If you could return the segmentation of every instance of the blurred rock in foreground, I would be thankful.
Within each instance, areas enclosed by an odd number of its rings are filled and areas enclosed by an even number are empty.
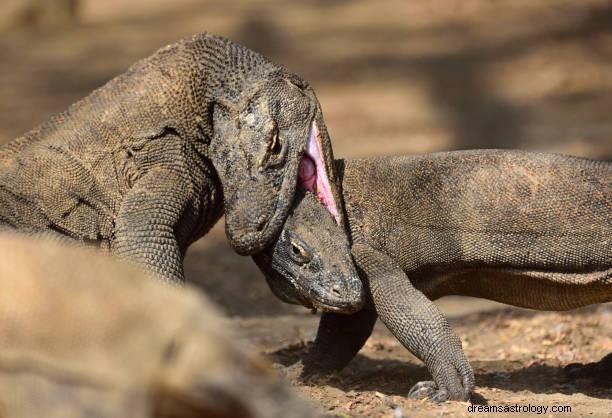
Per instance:
[[[176,289],[165,287],[134,268],[89,250],[11,235],[0,235],[0,414],[3,418],[26,417],[70,418],[77,417],[310,417],[316,414],[270,371],[266,362],[242,349],[227,330],[228,322],[219,317],[209,302],[194,289]]]

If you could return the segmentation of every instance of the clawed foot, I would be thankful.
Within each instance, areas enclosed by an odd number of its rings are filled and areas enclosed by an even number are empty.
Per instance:
[[[410,390],[407,397],[414,399],[423,399],[428,398],[435,402],[443,402],[450,399],[450,395],[446,389],[442,389],[438,390],[437,384],[433,381],[421,381],[414,385]]]
[[[407,396],[413,399],[422,399],[427,398],[432,401],[437,402],[442,402],[450,400],[465,401],[469,399],[474,386],[475,381],[472,369],[466,359],[462,355],[452,359],[442,366],[438,366],[436,369],[432,370],[435,381],[425,381],[419,382],[412,387]]]
[[[439,388],[434,381],[421,381],[414,385],[410,390],[408,394],[408,398],[415,399],[428,399],[434,402],[443,402],[451,400],[457,400],[461,401],[469,399],[469,396],[465,397],[458,398],[453,398],[451,394],[447,389],[443,388]]]

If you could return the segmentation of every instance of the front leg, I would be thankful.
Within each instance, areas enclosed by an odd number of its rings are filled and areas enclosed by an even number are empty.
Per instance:
[[[365,343],[371,334],[378,315],[374,310],[364,309],[354,314],[341,314],[329,312],[323,312],[314,344],[304,362],[304,376],[317,371],[333,371],[342,369],[352,360]]]
[[[184,176],[170,170],[152,170],[136,182],[122,201],[115,223],[115,234],[110,246],[116,255],[131,262],[136,262],[161,279],[178,285],[184,282],[183,255],[176,232],[185,229],[179,222],[186,222],[184,214],[190,203],[190,183]]]
[[[362,271],[367,279],[377,313],[388,328],[408,350],[424,362],[434,378],[434,382],[420,382],[411,389],[409,396],[420,398],[429,396],[433,401],[458,400],[468,400],[474,386],[474,377],[473,372],[463,352],[460,340],[453,332],[445,318],[435,304],[413,287],[409,279],[395,261],[385,254],[367,245],[358,243],[353,246],[352,253],[357,265]]]

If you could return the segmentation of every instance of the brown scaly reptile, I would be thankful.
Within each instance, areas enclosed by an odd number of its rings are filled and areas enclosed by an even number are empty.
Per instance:
[[[354,357],[371,334],[378,316],[404,346],[424,362],[433,376],[433,381],[417,383],[409,395],[418,398],[429,397],[435,401],[467,399],[475,386],[473,372],[462,350],[460,341],[432,300],[448,295],[474,296],[537,310],[567,310],[590,304],[612,301],[612,163],[559,155],[511,151],[478,150],[408,156],[336,161],[352,244],[352,255],[366,285],[368,295],[364,309],[352,315],[324,311],[311,355],[305,362],[305,372],[341,369]],[[322,218],[331,218],[327,211],[319,209],[316,216],[300,220],[299,228],[320,230],[304,244],[311,259],[323,260],[323,266],[341,262],[338,249],[329,247],[328,241],[343,241],[344,229]],[[269,276],[271,268],[282,272],[290,268],[285,265],[298,261],[277,256],[278,251],[272,246],[256,258],[277,258],[265,271]],[[277,284],[283,280],[282,273],[269,277],[272,288],[285,289],[285,300],[290,301],[295,290]],[[310,272],[310,287],[326,282],[325,271],[316,278],[316,269]],[[611,375],[612,354],[599,363]],[[290,216],[287,222],[289,235],[295,226]],[[594,363],[582,369],[587,373],[594,373]],[[305,198],[299,205],[317,205]],[[578,373],[579,367],[573,366],[569,372]],[[309,263],[302,263],[304,269],[311,267]]]
[[[60,235],[108,249],[120,257],[140,264],[159,277],[174,282],[183,282],[183,257],[188,246],[207,232],[225,211],[227,235],[233,248],[241,254],[253,254],[272,242],[279,234],[293,199],[298,181],[316,192],[341,224],[331,146],[319,104],[313,91],[302,79],[258,54],[219,36],[203,32],[161,49],[48,121],[0,149],[0,225],[22,231]]]

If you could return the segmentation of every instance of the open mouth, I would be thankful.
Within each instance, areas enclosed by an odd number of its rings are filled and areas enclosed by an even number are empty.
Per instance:
[[[335,218],[337,223],[340,223],[340,217],[336,203],[331,192],[331,186],[323,158],[321,141],[318,129],[314,120],[311,124],[305,149],[298,171],[298,181],[301,186],[314,193],[321,202],[327,207],[329,211]]]

